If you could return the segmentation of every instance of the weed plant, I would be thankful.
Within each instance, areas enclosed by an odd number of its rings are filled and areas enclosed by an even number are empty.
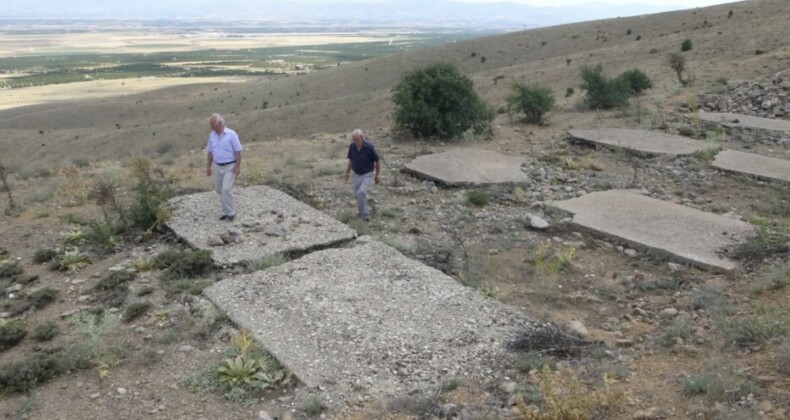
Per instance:
[[[286,262],[287,260],[283,254],[275,254],[269,255],[259,259],[249,261],[245,264],[248,272],[252,272],[264,270],[272,267],[280,265]]]
[[[483,207],[489,203],[491,196],[488,192],[477,190],[470,190],[465,193],[465,200],[467,204],[477,207]]]
[[[146,314],[154,305],[150,302],[141,302],[130,304],[126,309],[123,317],[124,321],[128,323],[133,321]]]
[[[56,323],[52,322],[46,322],[35,326],[31,334],[31,338],[42,342],[46,341],[50,341],[56,337],[60,333],[60,329]]]
[[[22,320],[17,319],[13,320],[0,320],[0,353],[17,345],[27,334],[26,324]]]

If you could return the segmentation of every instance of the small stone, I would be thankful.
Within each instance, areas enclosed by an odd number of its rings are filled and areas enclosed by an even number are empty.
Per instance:
[[[266,412],[262,410],[260,411],[259,411],[257,416],[257,420],[273,420],[273,417],[272,417]]]
[[[633,340],[629,339],[620,339],[616,340],[616,345],[619,347],[632,347],[634,343]]]
[[[633,258],[638,256],[638,252],[636,250],[628,248],[629,249],[625,249],[623,252],[625,255]]]
[[[671,308],[666,308],[659,312],[659,316],[663,318],[671,318],[675,317],[678,313],[678,310],[670,307]]]
[[[91,296],[89,295],[80,295],[78,298],[78,302],[83,303],[89,300],[90,300]]]
[[[240,236],[242,235],[242,231],[240,229],[236,228],[231,228],[229,229],[228,230],[228,234],[235,237]]]
[[[519,385],[515,382],[509,381],[508,382],[504,382],[499,386],[500,390],[509,394],[511,394],[515,392]]]
[[[124,388],[120,387],[116,390],[118,394],[122,396],[126,394],[127,392],[128,391]]]
[[[285,233],[283,229],[279,227],[275,226],[269,226],[264,229],[264,234],[270,236],[276,237],[280,237],[284,235]]]
[[[550,227],[550,225],[547,221],[540,217],[532,214],[526,214],[526,220],[529,227],[536,230],[544,230]]]
[[[676,263],[670,262],[668,262],[669,271],[674,273],[680,271],[682,267],[681,266],[681,265]]]
[[[94,393],[90,395],[90,398],[93,399],[99,398],[102,395],[99,393]]]
[[[15,284],[11,286],[6,288],[6,292],[9,293],[17,292],[22,290],[23,286],[20,284]]]
[[[69,282],[73,285],[76,285],[84,283],[87,280],[85,279],[74,279]]]
[[[178,348],[178,351],[183,352],[190,352],[194,350],[194,347],[189,345],[183,345]]]
[[[633,414],[633,419],[649,420],[647,419],[655,419],[659,418],[659,409],[656,407],[651,407],[644,410],[640,410]]]
[[[219,237],[223,243],[224,244],[230,244],[235,242],[237,237],[234,236],[229,234],[220,234]]]
[[[443,418],[453,418],[457,416],[459,411],[458,406],[451,403],[443,404],[438,415]]]
[[[567,325],[567,329],[573,334],[581,338],[586,338],[589,336],[589,332],[585,326],[581,321],[577,320],[572,320]]]
[[[767,400],[764,400],[758,405],[758,409],[763,412],[766,413],[773,411],[773,406],[771,402]]]
[[[365,244],[369,243],[373,241],[372,237],[368,235],[364,235],[357,238],[356,241],[359,244]]]
[[[213,235],[208,237],[207,242],[208,245],[213,247],[226,245],[225,244],[224,240],[219,236]]]

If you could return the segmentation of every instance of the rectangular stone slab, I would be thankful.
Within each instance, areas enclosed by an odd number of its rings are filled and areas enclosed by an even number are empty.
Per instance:
[[[753,227],[748,223],[622,190],[612,190],[588,194],[577,198],[553,203],[552,206],[573,213],[573,223],[577,226],[617,238],[632,246],[641,248],[707,269],[731,270],[737,267],[735,262],[719,255],[719,251],[736,244],[746,236],[753,232]]]
[[[503,361],[510,353],[503,344],[534,323],[518,310],[481,294],[437,270],[406,257],[387,245],[374,241],[347,248],[316,251],[296,260],[266,270],[225,279],[204,290],[204,294],[225,312],[239,326],[250,330],[259,341],[308,386],[329,389],[333,395],[348,395],[351,390],[377,396],[403,395],[408,390],[436,389],[448,379],[471,377],[489,372],[491,364]]]
[[[670,135],[658,132],[632,129],[595,129],[593,130],[570,130],[569,135],[574,140],[615,149],[622,149],[639,154],[654,155],[690,155],[705,148],[705,143],[684,137]]]
[[[740,173],[750,175],[762,179],[790,182],[790,161],[783,159],[774,158],[748,153],[730,150],[726,150],[717,154],[711,165],[716,168],[727,171]]]
[[[728,127],[747,128],[753,128],[777,131],[785,131],[790,132],[790,121],[774,119],[731,113],[717,113],[700,111],[699,115],[701,120],[720,124]]]
[[[278,253],[300,253],[352,240],[356,237],[355,231],[339,221],[280,191],[264,186],[235,188],[236,218],[233,222],[217,220],[221,213],[218,196],[214,191],[177,197],[168,203],[172,208],[172,216],[165,224],[178,236],[193,247],[212,251],[213,259],[219,264],[235,264],[258,259]],[[240,242],[217,246],[208,245],[211,240],[217,240],[219,235],[229,236],[229,229],[236,229],[241,232]]]
[[[528,178],[521,170],[521,166],[527,161],[525,157],[503,155],[495,152],[477,149],[459,149],[451,151],[420,156],[405,165],[406,170],[413,172],[422,177],[450,186],[501,184],[515,184],[528,182]]]

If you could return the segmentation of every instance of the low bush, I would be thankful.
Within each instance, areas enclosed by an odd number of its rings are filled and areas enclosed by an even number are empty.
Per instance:
[[[482,207],[488,204],[491,197],[491,195],[485,191],[475,190],[470,190],[465,193],[465,200],[467,204],[472,205],[478,207]]]
[[[210,251],[204,250],[186,251],[168,250],[156,256],[154,264],[157,269],[164,270],[163,276],[163,280],[169,280],[183,278],[193,278],[201,276],[209,272],[213,267],[213,262]]]
[[[128,292],[128,282],[135,278],[135,274],[124,271],[116,271],[108,274],[99,281],[94,288],[96,292],[96,300],[109,307],[113,307],[118,308],[122,306],[126,299]]]
[[[512,92],[507,99],[508,109],[514,109],[525,114],[525,122],[539,124],[544,122],[545,114],[549,112],[554,108],[555,100],[554,96],[550,88],[538,85],[531,86],[517,82],[512,85]]]
[[[691,39],[685,39],[681,44],[681,51],[685,52],[691,50],[693,46],[692,41]]]
[[[582,66],[580,70],[582,81],[581,88],[587,92],[585,99],[586,105],[593,109],[609,109],[614,107],[626,105],[630,96],[630,86],[623,78],[616,78],[610,79],[603,75],[601,66],[594,67]]]
[[[130,304],[125,310],[123,318],[126,323],[130,322],[135,320],[149,311],[153,306],[151,302],[141,302]]]
[[[0,351],[4,351],[15,346],[17,344],[27,335],[27,329],[24,321],[17,319],[12,321],[0,320]]]
[[[37,263],[43,263],[51,261],[58,255],[56,250],[51,248],[43,248],[36,250],[33,257],[33,261]]]
[[[7,364],[0,366],[0,395],[21,392],[26,392],[56,376],[63,371],[55,355],[48,355],[39,353],[35,353],[19,362]]]
[[[45,322],[47,323],[40,324],[35,327],[31,333],[31,338],[32,338],[38,341],[50,341],[59,334],[60,330],[57,324],[53,322]]]

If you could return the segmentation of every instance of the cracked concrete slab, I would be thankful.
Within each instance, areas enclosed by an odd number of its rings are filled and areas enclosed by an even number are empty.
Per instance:
[[[753,232],[753,228],[749,223],[652,198],[637,193],[621,190],[612,190],[588,194],[581,197],[552,203],[552,206],[575,214],[572,223],[579,227],[616,238],[633,247],[641,248],[666,257],[708,269],[721,270],[731,270],[737,267],[737,263],[719,254],[722,250],[735,246],[745,237]]]
[[[317,387],[340,399],[352,394],[379,397],[401,396],[415,390],[435,392],[446,381],[453,378],[464,380],[492,376],[495,367],[515,356],[504,345],[536,323],[521,312],[460,283],[440,271],[404,256],[394,249],[377,241],[361,243],[357,240],[352,247],[321,250],[267,270],[227,278],[204,290],[204,294],[227,314],[239,326],[246,329],[309,387]]]
[[[219,201],[215,192],[200,193],[172,198],[169,203],[172,209],[171,218],[165,223],[177,235],[193,247],[212,251],[213,259],[220,264],[236,264],[254,260],[279,253],[300,253],[349,241],[356,237],[355,231],[339,221],[280,191],[264,186],[253,186],[235,189],[237,213],[236,219],[232,222],[218,220],[220,213]]]
[[[520,183],[528,182],[528,178],[521,170],[521,165],[527,161],[527,157],[509,156],[490,151],[477,149],[458,149],[451,151],[435,154],[420,156],[404,166],[406,169],[422,177],[450,186]]]
[[[711,166],[726,171],[740,173],[766,180],[776,180],[786,182],[790,182],[790,161],[783,159],[773,158],[755,154],[730,150],[726,150],[717,154]]]
[[[650,131],[629,129],[593,129],[591,130],[570,130],[569,135],[573,140],[614,149],[621,149],[639,154],[654,155],[690,155],[705,148],[705,143],[684,137]]]
[[[790,121],[766,118],[740,114],[728,113],[717,113],[700,111],[699,114],[701,120],[720,124],[728,127],[745,128],[752,128],[776,131],[781,131],[790,132]]]

